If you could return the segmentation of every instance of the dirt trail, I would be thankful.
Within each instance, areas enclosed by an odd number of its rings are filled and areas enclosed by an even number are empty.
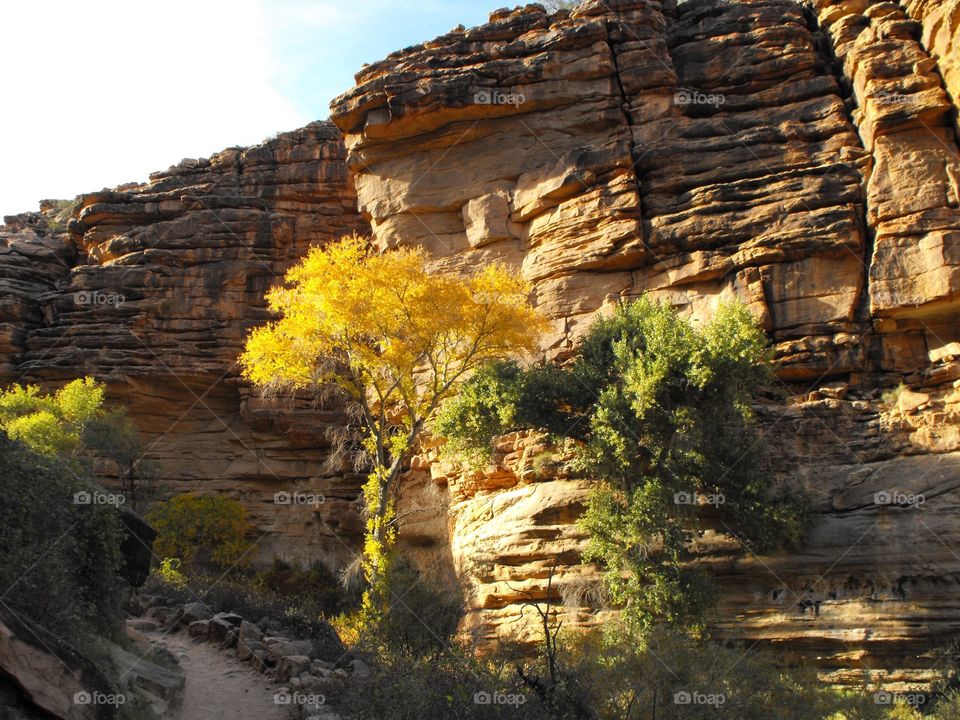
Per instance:
[[[186,677],[186,683],[182,707],[171,716],[171,720],[210,720],[216,718],[230,718],[234,720],[289,720],[292,716],[289,706],[279,705],[273,701],[279,686],[234,658],[230,658],[210,644],[195,642],[183,632],[163,636],[159,633],[147,634],[151,640],[166,646],[178,660]]]

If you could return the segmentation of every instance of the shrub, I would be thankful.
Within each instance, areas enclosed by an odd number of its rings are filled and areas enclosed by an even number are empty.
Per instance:
[[[112,505],[74,503],[75,494],[91,490],[89,480],[57,459],[39,455],[0,434],[0,553],[0,587],[4,588],[3,602],[16,612],[30,618],[51,632],[74,643],[84,644],[95,633],[110,633],[118,614],[123,529],[118,513]]]
[[[41,394],[39,387],[14,385],[0,393],[0,428],[12,439],[21,441],[32,450],[40,454],[68,456],[76,452],[81,446],[81,438],[85,428],[101,411],[104,389],[91,378],[87,377],[67,384],[52,395]]]
[[[177,558],[164,558],[159,564],[155,571],[156,575],[161,583],[178,589],[185,588],[187,584],[187,578],[181,571],[181,560]]]
[[[551,717],[520,683],[512,669],[505,662],[477,659],[469,650],[456,646],[443,653],[413,659],[404,655],[383,655],[374,665],[371,677],[364,679],[355,678],[345,685],[342,696],[337,699],[341,715],[356,720],[420,720],[424,718],[457,718],[461,720],[492,720],[498,718],[537,720]],[[494,694],[499,702],[493,702]]]
[[[753,720],[919,720],[910,708],[876,705],[869,693],[838,692],[818,681],[810,672],[778,669],[775,657],[745,648],[698,641],[661,627],[641,641],[626,628],[569,636],[560,633],[550,659],[546,652],[532,660],[518,660],[503,651],[478,658],[469,649],[455,644],[444,652],[418,658],[386,652],[375,658],[371,678],[353,678],[336,700],[345,717],[360,719],[404,720],[447,717],[464,719],[511,718],[565,720],[706,720],[719,717]]]
[[[452,580],[444,581],[435,577],[424,577],[406,559],[400,559],[391,567],[388,579],[390,591],[386,612],[374,623],[360,621],[356,625],[357,643],[360,647],[403,657],[414,658],[435,655],[444,651],[452,641],[465,608],[465,602],[459,584]],[[352,621],[342,621],[348,628]]]
[[[139,432],[122,409],[105,412],[102,407],[105,388],[90,377],[69,382],[52,394],[42,394],[38,385],[14,385],[0,392],[0,428],[9,438],[19,440],[36,453],[67,459],[73,468],[92,474],[92,459],[96,456],[108,458],[116,464],[125,498],[135,509],[139,509],[143,493],[137,482],[155,474],[153,464],[143,459],[143,447]]]
[[[300,608],[301,614],[322,617],[330,617],[345,608],[349,601],[342,591],[334,574],[321,562],[315,561],[304,568],[298,563],[293,563],[279,559],[274,559],[273,563],[267,568],[256,573],[253,587],[262,593],[272,595]]]
[[[589,499],[582,523],[591,535],[584,559],[600,561],[610,597],[636,629],[650,630],[661,619],[698,633],[714,597],[709,579],[692,564],[691,541],[696,537],[701,499],[712,502],[720,519],[758,552],[799,543],[806,529],[802,498],[775,493],[763,468],[762,446],[752,427],[751,394],[769,381],[764,336],[742,304],[721,305],[711,322],[698,329],[671,308],[646,298],[619,306],[614,316],[597,321],[581,342],[571,363],[563,369],[549,365],[531,368],[503,362],[485,367],[444,408],[435,429],[455,450],[488,457],[493,437],[518,428],[543,428],[557,440],[568,437],[576,440],[580,470],[603,481]]]
[[[305,570],[294,564],[276,559],[271,566],[258,572],[237,568],[225,577],[222,573],[212,574],[197,573],[190,575],[180,573],[178,560],[169,559],[164,561],[153,572],[144,587],[145,592],[159,594],[179,602],[190,602],[200,599],[216,612],[234,612],[255,622],[268,616],[280,623],[292,634],[302,637],[325,636],[327,618],[332,618],[335,612],[358,604],[359,598],[341,593],[333,574],[318,562],[308,566]]]
[[[147,519],[158,533],[154,546],[154,552],[160,558],[178,558],[186,572],[193,573],[212,567],[227,569],[237,566],[243,567],[249,564],[249,552],[253,546],[246,538],[253,530],[243,506],[236,500],[222,496],[208,496],[184,494],[153,505],[147,513]]]

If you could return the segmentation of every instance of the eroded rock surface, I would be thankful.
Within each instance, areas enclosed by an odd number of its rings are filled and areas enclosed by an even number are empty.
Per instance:
[[[724,527],[710,528],[701,546],[724,588],[715,632],[814,658],[831,679],[853,683],[862,668],[886,668],[885,683],[906,686],[929,678],[939,644],[958,629],[959,616],[947,608],[959,561],[949,548],[957,490],[957,303],[958,154],[956,129],[958,16],[955,3],[844,1],[805,5],[777,0],[664,2],[588,0],[572,12],[548,13],[536,5],[495,12],[485,26],[458,30],[365,67],[354,88],[332,103],[333,120],[343,132],[361,206],[381,247],[423,244],[433,252],[437,271],[463,272],[495,259],[509,264],[533,283],[537,305],[555,321],[543,348],[550,357],[564,358],[591,317],[617,299],[650,293],[701,319],[733,294],[745,300],[773,339],[778,374],[791,401],[761,408],[782,479],[811,491],[820,520],[804,552],[760,559],[739,548]],[[417,478],[430,469],[434,482],[450,489],[450,548],[474,595],[466,627],[485,640],[533,632],[519,617],[525,602],[545,596],[550,567],[567,605],[557,611],[578,624],[601,622],[586,602],[594,571],[578,563],[584,539],[575,526],[590,480],[569,475],[561,455],[545,474],[524,464],[541,452],[535,439],[508,437],[489,472],[465,475],[437,466],[433,449],[414,461]],[[877,494],[923,495],[920,507],[877,502]]]
[[[0,231],[0,365],[5,380],[62,382],[88,373],[107,383],[109,400],[124,404],[143,433],[166,492],[194,490],[228,493],[245,503],[258,527],[257,552],[260,559],[292,555],[342,558],[348,553],[343,543],[360,530],[352,504],[359,483],[349,474],[324,468],[329,453],[328,426],[342,423],[336,408],[319,408],[312,398],[262,399],[238,381],[237,360],[247,329],[268,319],[262,296],[309,247],[367,227],[356,211],[355,195],[347,173],[340,133],[328,123],[315,123],[252,147],[227,149],[207,159],[187,159],[146,182],[79,196],[70,223],[51,228],[46,214],[15,216]]]
[[[701,546],[723,589],[715,632],[816,659],[831,679],[855,682],[862,668],[884,668],[891,688],[923,682],[960,621],[952,596],[960,562],[952,550],[956,527],[960,327],[957,323],[960,204],[956,111],[960,90],[958,10],[949,0],[790,2],[587,0],[574,11],[549,14],[537,5],[495,12],[488,23],[397,52],[357,74],[357,85],[332,103],[334,127],[320,122],[257,146],[182,163],[148,182],[79,197],[68,228],[52,210],[10,218],[0,234],[0,376],[57,382],[90,373],[104,380],[149,436],[169,489],[229,492],[246,502],[263,532],[259,556],[320,557],[339,565],[362,530],[355,511],[356,477],[324,467],[329,451],[325,430],[343,422],[335,408],[319,408],[308,398],[263,400],[239,383],[233,362],[247,328],[266,319],[261,295],[310,244],[369,227],[379,246],[425,245],[438,272],[466,272],[491,261],[506,262],[533,283],[537,305],[553,320],[543,351],[562,360],[591,319],[618,299],[650,293],[701,319],[734,294],[747,302],[771,337],[788,401],[759,408],[783,480],[812,491],[821,519],[803,552],[758,559],[736,545],[723,527],[710,527]],[[421,565],[455,566],[473,598],[464,629],[484,642],[533,631],[523,603],[545,599],[550,576],[570,623],[602,623],[592,608],[596,571],[579,564],[584,538],[575,523],[592,480],[571,473],[564,453],[522,433],[502,440],[493,469],[476,475],[441,466],[431,443],[413,460],[403,493],[403,540]],[[274,492],[323,493],[321,505],[276,502]],[[920,504],[877,502],[877,493],[925,497]]]

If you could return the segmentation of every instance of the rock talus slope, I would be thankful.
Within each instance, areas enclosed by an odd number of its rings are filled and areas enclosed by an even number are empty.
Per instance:
[[[549,13],[536,5],[493,13],[487,25],[453,32],[397,53],[360,71],[356,86],[332,103],[332,120],[342,129],[362,211],[380,246],[425,245],[438,271],[463,272],[493,260],[508,263],[532,283],[537,304],[554,322],[543,349],[552,357],[565,357],[593,314],[618,299],[649,293],[704,319],[722,299],[736,295],[747,303],[773,339],[778,374],[791,400],[760,409],[782,479],[813,492],[819,520],[808,547],[800,553],[759,559],[737,548],[724,528],[711,528],[700,543],[723,587],[716,632],[815,658],[832,680],[853,682],[862,668],[886,668],[885,683],[905,686],[929,678],[937,646],[960,626],[950,598],[960,562],[952,551],[957,493],[957,277],[957,9],[951,2],[820,2],[804,5],[778,0],[665,2],[588,0],[572,12]],[[530,458],[544,451],[534,438],[509,437],[490,472],[468,477],[438,465],[431,450],[415,461],[416,473],[450,489],[450,549],[474,594],[466,627],[487,640],[531,630],[518,619],[524,601],[544,596],[551,567],[569,602],[558,611],[580,623],[599,622],[587,603],[592,571],[578,564],[583,540],[575,525],[589,480],[568,475],[560,452],[553,473],[531,471]],[[922,506],[884,501],[918,494],[927,500]]]

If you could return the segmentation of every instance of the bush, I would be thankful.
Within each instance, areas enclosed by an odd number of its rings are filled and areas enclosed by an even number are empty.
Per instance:
[[[14,385],[0,392],[0,428],[12,439],[21,441],[30,449],[40,454],[68,456],[76,453],[81,446],[81,439],[86,426],[101,413],[104,391],[103,386],[96,383],[93,378],[88,377],[67,384],[52,395],[41,394],[39,387]]]
[[[541,428],[558,440],[572,437],[578,449],[579,470],[603,481],[589,499],[582,523],[591,536],[584,558],[601,563],[609,595],[636,629],[649,630],[662,619],[695,633],[702,630],[713,596],[710,580],[694,566],[691,545],[698,532],[699,506],[708,502],[723,522],[758,553],[800,543],[806,528],[803,498],[775,493],[763,468],[762,445],[752,426],[751,397],[769,382],[764,335],[742,304],[721,305],[710,324],[697,328],[671,308],[644,298],[619,307],[612,317],[600,320],[588,331],[569,366],[524,368],[512,362],[485,366],[443,409],[435,429],[456,450],[475,458],[489,456],[493,437],[516,429]]]
[[[446,652],[416,659],[401,655],[384,655],[374,665],[371,677],[364,679],[355,678],[345,685],[342,696],[336,698],[341,715],[356,720],[421,720],[425,718],[457,718],[461,720],[492,720],[498,718],[534,720],[551,718],[535,698],[530,698],[511,668],[503,662],[482,660],[474,657],[470,651],[456,645]],[[499,702],[492,702],[494,695]],[[483,702],[489,697],[491,702]]]
[[[33,620],[54,634],[82,646],[96,633],[111,633],[118,614],[118,602],[123,584],[120,578],[123,529],[116,507],[104,504],[79,504],[74,502],[75,494],[91,490],[90,480],[67,467],[60,459],[41,456],[0,435],[0,548],[0,587],[5,588],[3,602],[16,612]]]
[[[336,700],[344,716],[362,720],[403,720],[448,717],[466,720],[497,718],[569,720],[706,720],[719,717],[747,720],[919,720],[910,708],[876,705],[869,693],[842,693],[824,685],[808,672],[777,669],[776,658],[739,647],[694,640],[661,627],[641,641],[628,632],[598,632],[558,638],[551,661],[546,653],[533,660],[518,660],[502,651],[479,659],[467,648],[455,645],[443,653],[417,658],[385,652],[373,662],[371,678],[353,678]]]
[[[246,566],[250,563],[249,552],[253,546],[246,538],[254,529],[248,520],[245,508],[236,500],[222,496],[207,496],[184,494],[153,505],[148,512],[146,518],[158,533],[154,546],[154,554],[161,558],[178,558],[188,574],[215,567],[223,569]]]
[[[389,594],[386,612],[373,624],[341,619],[341,624],[349,628],[353,623],[358,649],[410,658],[434,656],[444,651],[453,639],[465,609],[465,601],[458,583],[422,576],[407,560],[399,559],[390,568],[388,579]]]
[[[255,589],[265,595],[271,595],[281,600],[286,600],[288,605],[298,607],[303,616],[331,617],[347,607],[349,600],[340,587],[337,579],[324,563],[316,561],[304,568],[298,563],[292,563],[275,558],[273,563],[267,568],[256,573],[253,584]]]

